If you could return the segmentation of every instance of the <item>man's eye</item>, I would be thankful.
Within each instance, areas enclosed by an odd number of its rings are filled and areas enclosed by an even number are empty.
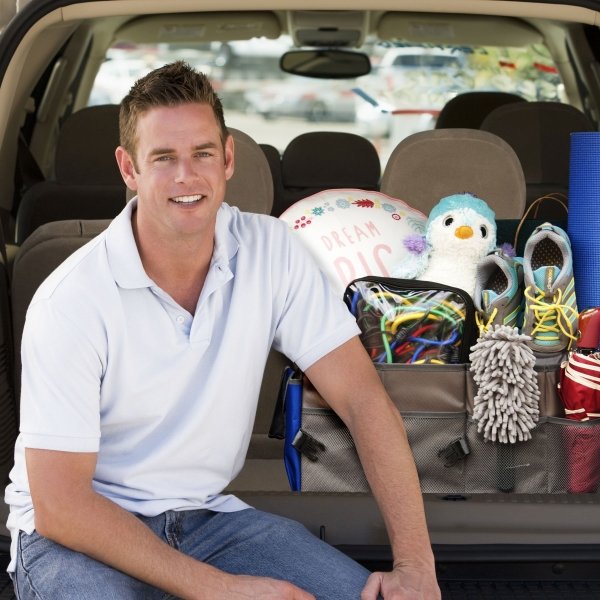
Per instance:
[[[171,160],[173,158],[170,156],[160,156],[155,159],[159,162],[166,162]]]

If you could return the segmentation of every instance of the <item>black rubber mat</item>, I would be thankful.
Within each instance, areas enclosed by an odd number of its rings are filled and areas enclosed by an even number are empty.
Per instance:
[[[600,599],[600,582],[572,582],[496,581],[441,581],[440,585],[442,592],[442,600],[596,600]],[[6,572],[2,571],[0,575],[0,600],[15,600],[12,583]]]
[[[564,581],[558,582],[548,581],[443,581],[440,584],[443,600],[589,600],[600,600],[600,582]]]
[[[482,578],[481,580],[441,580],[442,600],[600,600],[600,581],[535,581],[531,580],[523,581],[494,581]],[[0,600],[16,600],[11,580],[5,570],[9,558],[0,552]]]

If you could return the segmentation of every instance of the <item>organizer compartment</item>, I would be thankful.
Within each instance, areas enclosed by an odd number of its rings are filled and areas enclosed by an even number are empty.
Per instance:
[[[377,365],[377,371],[392,400],[402,414],[408,438],[418,471],[423,493],[451,493],[481,494],[502,492],[524,494],[596,493],[600,487],[600,421],[579,422],[562,418],[562,407],[556,391],[558,376],[558,360],[551,359],[536,366],[540,397],[540,419],[529,440],[510,444],[485,441],[471,415],[477,390],[467,364],[451,365]],[[369,488],[351,437],[343,423],[312,388],[305,386],[301,428],[324,447],[315,461],[302,457],[302,490],[322,492],[368,492]]]
[[[420,480],[422,491],[426,493],[452,493],[463,492],[465,485],[465,456],[463,452],[465,437],[465,413],[450,412],[444,413],[435,413],[411,412],[402,414],[408,438],[415,461]]]
[[[403,413],[404,424],[420,478],[422,491],[432,493],[451,493],[464,488],[464,460],[458,449],[465,436],[465,413],[436,413]],[[323,446],[315,461],[302,457],[301,478],[301,491],[354,492],[369,492],[369,486],[363,471],[352,439],[346,427],[332,410],[323,408],[304,408],[302,416],[302,430]]]
[[[466,493],[495,493],[499,492],[530,493],[545,493],[549,491],[549,468],[547,434],[542,423],[532,430],[532,436],[530,440],[508,444],[485,441],[482,434],[477,432],[477,424],[469,417],[467,423],[467,436],[470,452],[465,462],[466,478]]]
[[[464,470],[462,456],[455,457],[460,448],[460,441],[465,439],[465,419],[464,400],[466,392],[466,365],[381,365],[376,368],[391,398],[402,414],[419,475],[423,491],[433,493],[450,493],[464,487]],[[351,437],[343,422],[328,408],[314,389],[305,385],[302,416],[302,430],[326,448],[318,452],[315,462],[302,456],[301,477],[303,491],[368,492],[369,488]]]
[[[600,488],[600,419],[580,422],[564,418],[548,417],[543,425],[547,431],[548,447],[552,451],[548,453],[549,469],[549,493],[597,493]]]
[[[467,382],[468,364],[428,365],[414,365],[398,364],[396,365],[377,365],[376,369],[391,399],[401,412],[423,412],[427,411],[438,412],[465,412],[465,399],[467,395]]]
[[[308,434],[323,445],[324,449],[317,454],[317,458],[314,462],[303,456],[301,467],[301,491],[354,492],[368,492],[370,488],[363,471],[351,435],[344,424],[331,409],[321,408],[304,408],[302,414],[302,430]]]

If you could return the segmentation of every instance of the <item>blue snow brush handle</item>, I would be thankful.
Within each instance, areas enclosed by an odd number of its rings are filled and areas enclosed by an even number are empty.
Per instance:
[[[386,109],[381,108],[381,107],[377,100],[368,94],[360,88],[356,87],[352,89],[352,93],[353,92],[370,104],[375,107],[380,109],[382,113],[389,113]]]

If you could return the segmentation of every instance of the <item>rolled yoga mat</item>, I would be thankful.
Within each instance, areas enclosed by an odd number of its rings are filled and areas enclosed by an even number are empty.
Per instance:
[[[569,191],[568,234],[572,244],[576,297],[579,311],[588,308],[600,306],[600,138],[600,132],[571,132],[570,155]]]

